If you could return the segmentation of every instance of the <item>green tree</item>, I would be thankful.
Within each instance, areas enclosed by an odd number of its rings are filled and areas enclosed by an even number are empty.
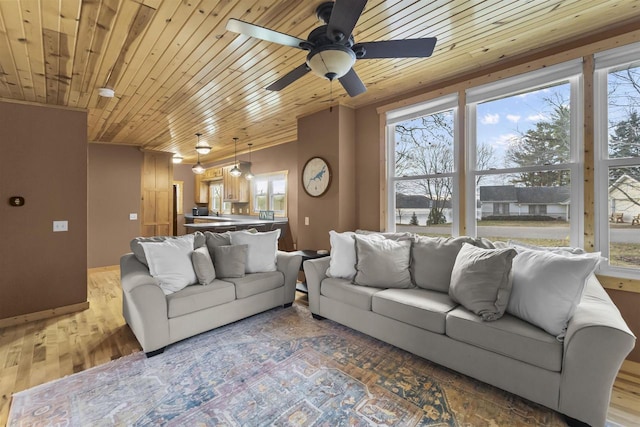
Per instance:
[[[508,149],[505,156],[508,166],[513,167],[540,165],[552,165],[569,162],[570,156],[570,110],[568,105],[560,99],[546,99],[553,109],[548,119],[537,122],[534,128],[522,133]],[[526,186],[560,186],[569,184],[569,171],[537,171],[535,172],[520,172],[510,181],[514,184],[522,184]]]
[[[614,158],[635,157],[640,157],[640,116],[637,111],[632,110],[627,119],[619,122],[614,125],[613,134],[610,135],[609,148],[609,155]],[[640,167],[629,167],[627,168],[612,168],[610,172],[610,180],[614,181],[624,174],[626,174],[640,181]]]
[[[415,212],[413,212],[409,223],[411,225],[419,225],[417,216]]]

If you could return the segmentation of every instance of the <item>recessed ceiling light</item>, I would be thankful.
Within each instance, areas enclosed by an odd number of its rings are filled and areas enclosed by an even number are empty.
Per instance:
[[[113,89],[104,87],[98,89],[98,94],[103,97],[109,98],[113,98],[115,94]]]

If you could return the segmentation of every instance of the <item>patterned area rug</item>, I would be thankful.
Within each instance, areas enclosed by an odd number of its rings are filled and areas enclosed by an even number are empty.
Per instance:
[[[561,416],[546,408],[454,372],[330,321],[314,321],[306,307],[296,305],[286,309],[275,309],[170,346],[163,354],[149,359],[139,353],[15,394],[9,420],[9,426],[258,426],[372,426],[565,426]]]

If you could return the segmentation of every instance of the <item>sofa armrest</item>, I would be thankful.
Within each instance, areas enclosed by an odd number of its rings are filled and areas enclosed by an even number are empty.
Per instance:
[[[593,275],[589,280],[582,300],[568,325],[564,343],[564,352],[558,411],[593,426],[604,426],[613,384],[624,359],[634,347],[636,338],[630,330],[618,310],[595,277]]]
[[[304,262],[303,267],[305,275],[308,291],[309,308],[312,313],[320,315],[320,285],[323,279],[327,277],[326,272],[329,267],[330,261],[330,257],[322,257],[324,258],[311,259]]]
[[[167,301],[164,293],[155,280],[150,274],[148,268],[137,260],[133,254],[129,253],[122,256],[120,260],[121,284],[123,291],[123,315],[142,347],[144,352],[148,353],[162,348],[170,343]]]
[[[296,284],[298,274],[302,260],[301,256],[296,254],[282,251],[277,251],[277,270],[283,273],[284,277],[285,295],[283,304],[289,304],[293,302],[295,298]]]

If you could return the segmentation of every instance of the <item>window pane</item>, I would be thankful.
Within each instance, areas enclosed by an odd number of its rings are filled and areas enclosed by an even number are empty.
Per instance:
[[[268,210],[267,201],[267,196],[265,195],[257,195],[255,199],[255,206],[256,211],[264,210]]]
[[[608,152],[610,158],[640,157],[640,118],[638,108],[640,104],[640,67],[629,66],[624,69],[608,73],[608,113],[609,125]]]
[[[553,86],[478,104],[476,111],[476,129],[477,151],[476,158],[477,170],[485,170],[538,165],[553,165],[567,163],[570,159],[570,83]],[[542,181],[539,185],[552,185]]]
[[[609,168],[608,206],[609,218],[609,263],[613,266],[617,266],[638,268],[640,264],[640,165],[636,167],[616,168]]]
[[[453,179],[449,177],[445,177],[396,182],[395,190],[396,200],[396,232],[408,231],[426,235],[445,235],[450,236],[452,232],[452,215],[451,196]]]
[[[424,175],[450,172],[454,170],[454,112],[450,110],[421,117],[397,124],[395,128],[395,177]]]
[[[570,195],[569,172],[564,170],[556,173],[559,178],[555,182],[562,185],[544,186],[534,185],[538,180],[533,176],[529,182],[522,182],[522,174],[500,174],[483,176],[477,187],[477,235],[492,240],[515,240],[542,246],[568,246],[570,242],[569,214],[570,208]],[[539,174],[547,174],[551,171],[543,171]]]

